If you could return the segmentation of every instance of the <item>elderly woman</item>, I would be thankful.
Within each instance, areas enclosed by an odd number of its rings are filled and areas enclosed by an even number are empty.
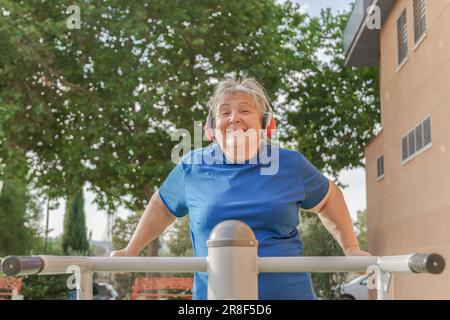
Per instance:
[[[221,221],[233,219],[243,221],[251,227],[259,243],[258,256],[300,256],[303,252],[303,246],[298,230],[300,208],[317,213],[324,225],[337,241],[346,255],[370,255],[360,249],[343,195],[338,186],[323,175],[299,152],[281,148],[272,148],[267,130],[273,128],[270,103],[264,88],[254,79],[246,78],[240,80],[226,79],[219,83],[208,105],[209,111],[207,134],[214,142],[207,147],[195,150],[183,157],[151,199],[126,249],[113,252],[111,256],[135,256],[150,242],[160,235],[176,218],[189,214],[191,238],[195,256],[207,256],[206,242],[212,229]],[[316,299],[309,273],[261,273],[258,280],[259,299]],[[207,273],[195,273],[193,299],[207,299]],[[272,161],[278,161],[277,169],[268,174],[262,174],[263,164],[259,156],[267,151]]]

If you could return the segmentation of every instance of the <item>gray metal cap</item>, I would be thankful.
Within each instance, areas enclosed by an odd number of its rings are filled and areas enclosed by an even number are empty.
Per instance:
[[[10,276],[23,275],[32,274],[36,274],[40,272],[44,267],[44,262],[41,257],[37,256],[6,256],[1,263],[1,270],[5,275]]]
[[[207,242],[207,247],[237,246],[244,247],[257,247],[258,243],[252,230],[248,225],[238,220],[228,220],[222,222],[215,226],[211,233]]]

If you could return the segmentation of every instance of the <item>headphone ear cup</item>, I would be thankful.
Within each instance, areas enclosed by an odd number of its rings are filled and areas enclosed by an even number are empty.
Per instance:
[[[214,120],[208,114],[204,128],[204,131],[206,136],[209,142],[210,141],[214,141],[214,131],[213,133],[214,125]]]
[[[269,126],[268,124],[267,131],[266,130],[267,134],[267,137],[270,139],[274,130],[276,129],[276,124],[275,119],[272,115],[270,118]]]
[[[269,139],[271,138],[272,134],[272,130],[274,130],[276,129],[276,125],[275,120],[272,113],[267,112],[263,114],[262,128],[266,130],[266,134]]]
[[[265,130],[267,126],[267,122],[268,114],[267,112],[263,114],[262,124],[261,125],[262,129],[264,129]]]

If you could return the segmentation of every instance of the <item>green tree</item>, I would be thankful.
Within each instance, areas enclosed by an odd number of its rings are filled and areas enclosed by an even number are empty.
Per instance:
[[[0,46],[8,49],[0,56],[1,84],[0,103],[11,110],[5,122],[4,142],[9,146],[17,145],[35,155],[37,165],[31,173],[39,186],[49,186],[50,198],[74,194],[86,181],[90,182],[98,204],[113,211],[120,203],[135,211],[143,210],[151,195],[171,169],[170,152],[176,142],[171,141],[169,132],[176,128],[186,128],[193,133],[193,121],[205,118],[207,101],[217,80],[227,74],[246,72],[258,78],[273,95],[282,84],[281,78],[287,71],[287,61],[295,58],[287,43],[294,42],[307,53],[307,40],[297,38],[296,33],[309,30],[304,16],[293,4],[278,5],[273,0],[232,2],[214,1],[193,3],[174,1],[136,1],[126,4],[121,1],[106,1],[92,5],[91,1],[78,1],[82,14],[81,30],[68,30],[66,26],[65,4],[54,0],[43,3],[4,1],[3,7],[11,13],[0,21]]]
[[[0,256],[13,255],[21,255],[30,254],[39,242],[39,222],[42,212],[39,204],[30,192],[23,174],[24,170],[23,158],[17,157],[16,162],[5,166],[0,193]]]
[[[136,212],[124,218],[117,217],[114,222],[112,229],[112,246],[114,250],[122,249],[126,247],[132,236],[137,226],[142,215],[141,213]],[[139,255],[144,255],[144,249]]]
[[[53,0],[41,3],[4,0],[1,6],[10,13],[0,19],[0,106],[6,115],[0,115],[0,162],[14,159],[9,150],[19,147],[31,160],[30,178],[53,199],[75,194],[87,181],[96,195],[96,204],[112,213],[121,203],[133,211],[142,211],[153,193],[174,165],[169,158],[174,143],[168,134],[177,128],[186,128],[193,134],[193,121],[205,119],[207,101],[217,80],[226,75],[246,73],[256,78],[268,89],[283,127],[285,143],[293,142],[317,167],[336,173],[343,168],[360,165],[363,146],[373,134],[373,129],[379,118],[376,70],[346,68],[343,63],[341,39],[345,16],[333,17],[328,10],[320,19],[311,19],[301,12],[298,5],[287,1],[281,4],[273,0],[235,1],[135,1],[127,3],[117,0],[104,1],[93,4],[90,0],[78,1],[82,14],[81,30],[67,30],[65,11],[69,3]],[[156,252],[159,245],[156,240],[149,248],[150,255]],[[327,63],[319,59],[320,53],[330,58]]]
[[[29,222],[30,218],[27,212],[27,204],[29,199],[26,184],[19,180],[8,180],[3,181],[3,187],[0,194],[0,256],[11,255],[29,254],[34,246],[34,241],[37,236],[37,231],[29,226]]]
[[[67,286],[67,280],[69,276],[67,273],[63,275],[28,275],[23,277],[23,284],[21,292],[25,300],[65,300],[69,298],[69,290]],[[62,248],[62,239],[60,238],[48,239],[48,255],[64,255]]]
[[[173,224],[170,229],[167,233],[167,238],[166,242],[172,256],[194,256],[190,235],[189,218],[190,217],[186,216],[181,219],[177,219]]]
[[[345,56],[343,50],[343,31],[348,20],[348,13],[333,15],[329,9],[322,11],[320,18],[311,19],[311,32],[316,40],[314,47],[315,51],[312,63],[305,68],[301,60],[295,61],[299,66],[292,65],[292,75],[287,78],[286,93],[286,102],[281,107],[284,111],[287,119],[285,137],[285,141],[293,141],[296,148],[300,151],[318,168],[326,171],[336,178],[341,170],[359,167],[363,166],[364,148],[379,128],[380,118],[378,68],[353,68],[345,66]]]
[[[307,52],[307,41],[296,39],[296,32],[307,29],[304,16],[292,4],[281,6],[272,1],[259,1],[228,2],[216,1],[191,3],[175,1],[136,1],[126,5],[120,1],[101,2],[93,6],[90,1],[78,2],[83,15],[81,30],[70,31],[66,27],[65,5],[56,0],[40,4],[5,1],[4,7],[11,13],[1,21],[1,46],[9,49],[1,56],[2,86],[8,89],[1,92],[3,104],[14,108],[6,123],[6,142],[35,153],[39,165],[33,173],[40,185],[53,186],[52,191],[61,196],[75,193],[86,181],[91,182],[99,206],[117,207],[121,203],[133,210],[142,210],[157,187],[173,166],[170,160],[170,151],[175,144],[167,133],[176,128],[186,128],[193,133],[193,121],[205,118],[207,101],[217,80],[226,74],[246,72],[263,82],[273,95],[282,84],[281,78],[288,70],[286,61],[293,58],[292,52],[285,43],[294,41]]]
[[[325,228],[316,214],[308,212],[301,211],[301,222],[299,231],[304,244],[304,256],[342,256],[343,254],[342,249],[329,232]],[[336,290],[337,286],[344,281],[346,277],[346,273],[312,273],[311,275],[315,291],[318,297],[322,299],[335,299],[338,293]]]
[[[142,214],[137,212],[136,212],[125,218],[117,217],[114,222],[112,229],[112,248],[115,250],[125,248],[130,240],[138,224]],[[118,273],[114,275],[115,287],[118,294],[118,299],[131,299],[130,296],[131,289],[135,279],[138,275],[142,276],[145,274],[139,273]],[[145,256],[145,249],[140,252],[140,256]]]
[[[357,220],[354,224],[357,234],[358,241],[362,250],[367,251],[368,249],[368,240],[367,235],[368,231],[367,222],[367,209],[363,209],[365,210],[358,210],[357,213]]]
[[[23,295],[25,300],[67,300],[69,297],[69,290],[67,287],[67,280],[69,275],[65,274],[59,275],[28,275],[23,277],[23,286],[21,291],[21,295]]]
[[[64,220],[64,226],[62,242],[62,246],[63,250],[66,255],[72,253],[77,252],[84,255],[87,255],[89,251],[89,243],[87,239],[87,235],[85,219],[84,205],[83,190],[81,190],[72,198],[68,198]]]

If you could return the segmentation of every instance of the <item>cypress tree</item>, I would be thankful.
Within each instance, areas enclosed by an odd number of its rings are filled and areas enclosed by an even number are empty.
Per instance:
[[[26,209],[28,198],[26,184],[17,179],[8,180],[3,181],[3,187],[0,196],[0,256],[28,254],[32,246],[33,231],[27,226],[27,214]]]
[[[30,254],[31,250],[37,245],[38,230],[34,228],[37,218],[28,211],[28,205],[31,205],[31,198],[27,187],[26,176],[27,169],[25,159],[22,153],[18,152],[13,154],[15,161],[8,161],[4,167],[3,173],[0,177],[2,184],[0,191],[0,256],[13,255],[23,255]]]
[[[89,247],[89,243],[87,239],[87,235],[85,219],[83,190],[82,188],[73,198],[69,198],[67,202],[64,223],[64,227],[62,245],[64,253],[68,255],[77,253],[78,254],[88,254]]]

